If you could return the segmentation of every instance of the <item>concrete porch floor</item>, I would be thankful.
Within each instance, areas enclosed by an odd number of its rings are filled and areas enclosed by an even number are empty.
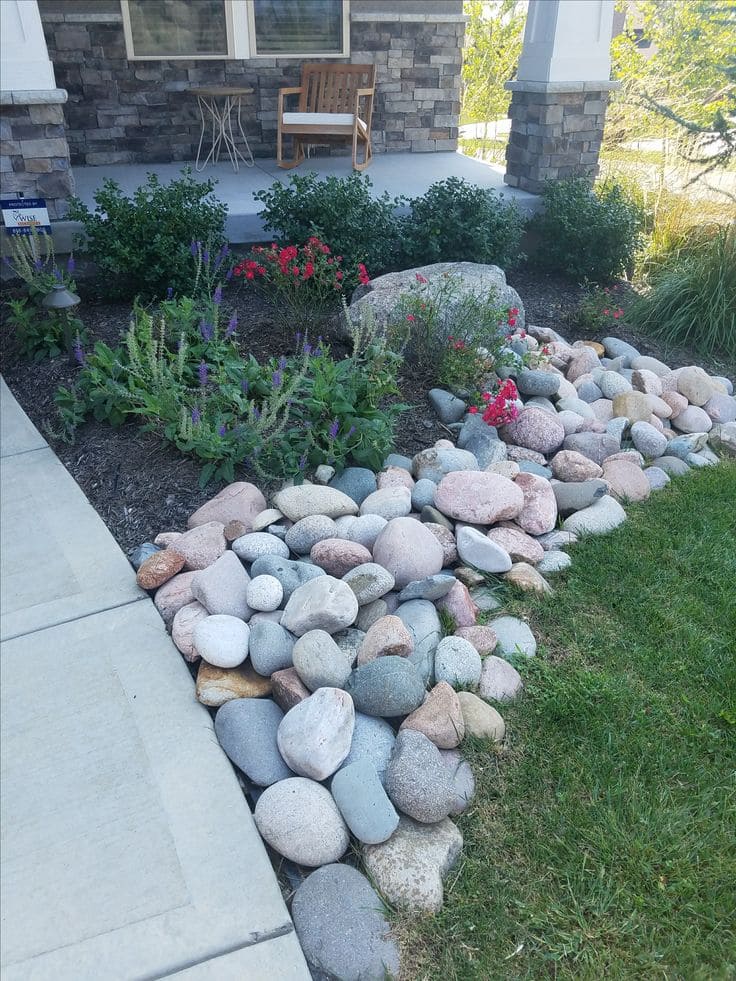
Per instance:
[[[215,193],[228,207],[226,233],[231,243],[249,243],[269,238],[257,213],[263,206],[252,197],[254,192],[271,186],[276,179],[287,184],[290,174],[306,174],[313,170],[322,178],[332,175],[347,176],[352,172],[349,156],[311,157],[293,171],[281,170],[274,160],[257,158],[254,167],[241,166],[237,174],[227,160],[207,166],[202,173],[196,173],[194,165],[182,162],[159,164],[136,164],[105,166],[74,166],[77,196],[90,207],[94,209],[94,194],[106,177],[117,181],[125,193],[130,194],[143,182],[149,172],[155,172],[164,183],[178,176],[184,166],[191,166],[195,179],[202,181],[211,178],[217,181]],[[455,152],[433,153],[401,153],[376,155],[366,173],[372,183],[372,195],[379,196],[386,191],[392,196],[416,197],[421,195],[435,182],[451,176],[463,178],[469,182],[502,193],[506,201],[514,199],[525,214],[536,212],[540,198],[534,195],[503,184],[503,168],[485,163]],[[79,227],[74,222],[55,223],[55,232],[72,231]],[[57,248],[63,249],[57,234]]]

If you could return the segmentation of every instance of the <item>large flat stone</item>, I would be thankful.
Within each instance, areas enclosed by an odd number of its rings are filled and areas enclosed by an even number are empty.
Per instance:
[[[144,598],[145,594],[137,587],[132,567],[79,487],[50,449],[44,448],[3,458],[0,470],[0,497],[2,501],[0,544],[3,560],[3,586],[0,596],[0,639],[6,639]]]
[[[2,657],[2,830],[3,981],[53,978],[62,981],[98,981],[101,972],[109,979],[158,978],[292,929],[273,872],[232,768],[217,744],[209,714],[194,698],[193,682],[151,602],[145,600],[5,642]],[[307,970],[278,976],[308,978]]]

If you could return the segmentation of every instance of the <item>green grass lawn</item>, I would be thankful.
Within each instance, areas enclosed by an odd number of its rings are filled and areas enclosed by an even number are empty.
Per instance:
[[[445,907],[438,917],[403,917],[397,923],[405,941],[406,977],[446,979],[605,978],[727,979],[736,975],[736,464],[727,464],[683,477],[648,502],[629,509],[630,519],[612,535],[580,542],[573,550],[573,567],[549,600],[510,601],[511,612],[526,612],[540,641],[539,656],[518,666],[528,686],[518,705],[500,707],[508,726],[508,745],[498,752],[481,743],[468,750],[478,784],[477,798],[460,823],[466,840],[462,862],[447,883]]]

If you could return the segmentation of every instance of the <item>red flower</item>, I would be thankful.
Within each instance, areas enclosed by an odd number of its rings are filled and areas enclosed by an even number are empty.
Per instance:
[[[509,326],[514,327],[516,324],[516,319],[513,317],[509,317],[507,322]]]
[[[411,314],[408,314],[406,318],[406,320],[410,322],[414,322],[415,320],[415,316]]]
[[[362,285],[366,285],[370,282],[370,278],[368,275],[366,267],[363,263],[358,263],[358,267],[359,281]]]
[[[339,270],[335,275],[335,279],[339,282],[343,279],[343,273]]]
[[[478,407],[476,406],[470,406],[468,410],[469,413],[473,414],[477,414],[478,412]]]
[[[308,279],[314,275],[314,265],[312,261],[307,261],[304,267],[303,278]]]
[[[416,281],[423,284],[425,284],[429,281],[424,276],[418,273],[416,273]]]
[[[605,314],[607,317],[610,313],[610,310],[607,308],[602,311],[604,316]]]
[[[509,309],[509,315],[515,317],[517,316],[519,312],[519,308],[513,307]]]

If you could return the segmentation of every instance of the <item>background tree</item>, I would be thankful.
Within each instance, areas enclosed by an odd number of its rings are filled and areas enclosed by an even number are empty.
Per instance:
[[[486,123],[506,118],[512,94],[504,89],[504,83],[514,77],[521,51],[527,6],[518,0],[466,0],[464,8],[466,15],[470,18],[466,26],[466,44],[462,74],[463,90],[461,121],[465,123]]]

